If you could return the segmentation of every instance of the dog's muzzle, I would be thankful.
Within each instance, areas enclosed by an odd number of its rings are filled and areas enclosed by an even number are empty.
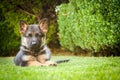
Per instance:
[[[38,49],[40,47],[40,43],[36,42],[37,41],[32,41],[31,44],[31,49]]]

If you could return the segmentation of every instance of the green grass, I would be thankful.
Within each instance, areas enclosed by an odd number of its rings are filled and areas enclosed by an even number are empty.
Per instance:
[[[52,60],[67,59],[69,58],[71,62],[59,64],[57,67],[18,67],[13,64],[13,57],[7,57],[5,58],[1,57],[0,60],[0,80],[120,80],[120,57],[84,57],[66,56],[56,56],[52,57]]]

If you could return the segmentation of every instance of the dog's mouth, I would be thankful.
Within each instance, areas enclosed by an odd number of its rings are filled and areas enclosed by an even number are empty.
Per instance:
[[[39,52],[40,51],[40,47],[34,46],[32,46],[30,50],[34,52]]]
[[[30,49],[33,51],[38,51],[40,48],[40,44],[34,41],[30,43],[32,44],[31,45]]]

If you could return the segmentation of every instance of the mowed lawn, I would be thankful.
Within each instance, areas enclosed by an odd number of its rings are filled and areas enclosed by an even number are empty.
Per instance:
[[[67,56],[53,56],[52,58],[53,62],[55,60],[65,59],[69,59],[71,60],[67,63],[62,63],[57,65],[59,66],[55,67],[19,67],[14,65],[13,62],[13,57],[0,57],[0,80],[120,80],[120,57],[85,57]]]

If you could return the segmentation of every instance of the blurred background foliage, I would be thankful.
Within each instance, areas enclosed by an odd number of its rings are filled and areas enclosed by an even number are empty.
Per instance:
[[[111,55],[116,56],[120,56],[120,27],[120,1],[118,0],[68,0],[18,0],[2,0],[4,1],[0,1],[0,56],[8,56],[15,55],[16,53],[19,49],[20,44],[21,36],[19,33],[19,27],[18,23],[20,19],[24,20],[30,24],[33,23],[37,23],[43,18],[48,18],[50,22],[49,23],[49,30],[47,34],[47,38],[46,43],[52,48],[58,48],[62,47],[63,50],[73,51],[75,55],[86,53],[90,53],[90,55],[99,56],[109,56]]]
[[[120,45],[119,47],[120,41],[120,2],[119,0],[69,0],[71,1],[67,4],[63,4],[59,6],[56,7],[58,14],[59,33],[60,37],[60,43],[63,48],[63,49],[67,49],[72,51],[76,53],[74,54],[80,54],[80,51],[84,52],[93,53],[90,55],[98,56],[102,55],[103,56],[107,56],[114,55],[112,56],[119,55],[120,55]]]
[[[49,23],[49,28],[50,28],[47,35],[47,42],[45,43],[49,44],[50,47],[54,47],[54,44],[57,47],[59,47],[57,32],[57,23],[55,9],[56,6],[62,4],[60,3],[65,3],[69,1],[67,0],[1,0],[0,3],[0,36],[0,56],[6,56],[15,55],[16,53],[19,49],[20,44],[21,36],[19,33],[19,24],[18,26],[19,20],[23,20],[27,22],[28,24],[37,23],[43,18],[48,18],[50,22]]]

